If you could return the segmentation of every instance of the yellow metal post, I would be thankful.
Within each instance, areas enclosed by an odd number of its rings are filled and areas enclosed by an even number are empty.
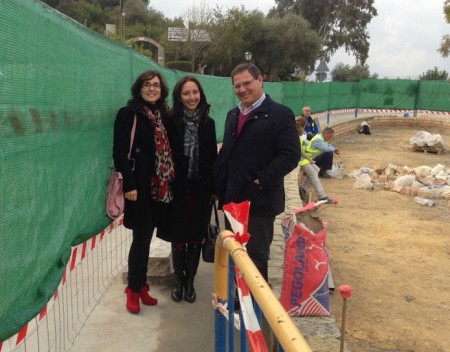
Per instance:
[[[214,261],[214,277],[215,281],[214,285],[216,294],[218,299],[223,301],[227,299],[227,287],[228,265],[228,253],[224,247],[222,241],[220,234],[216,241]],[[221,232],[225,232],[232,233],[226,230]]]
[[[267,321],[285,352],[313,352],[301,334],[296,326],[272,291],[268,284],[262,276],[240,243],[236,241],[232,232],[225,230],[219,234],[216,244],[215,261],[215,268],[216,280],[215,284],[216,292],[219,298],[226,297],[226,285],[221,284],[226,281],[226,262],[227,253],[230,254],[235,264],[239,269],[253,296],[260,307]]]

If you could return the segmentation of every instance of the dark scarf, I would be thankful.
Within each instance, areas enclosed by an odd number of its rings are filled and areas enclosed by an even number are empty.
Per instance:
[[[169,144],[167,133],[163,125],[160,112],[157,109],[154,114],[148,107],[144,107],[144,112],[152,124],[154,136],[155,152],[155,167],[151,181],[151,196],[153,200],[168,203],[173,199],[172,191],[169,184],[172,179],[173,181],[175,174],[171,150]]]
[[[309,125],[310,131],[314,133],[315,123],[314,119],[310,116],[306,118],[308,123],[309,123]]]
[[[198,175],[199,146],[198,137],[198,130],[199,122],[200,118],[198,108],[193,112],[191,112],[184,110],[184,123],[185,127],[184,142],[184,156],[188,157],[189,161],[188,165],[187,178],[190,179],[195,179]]]

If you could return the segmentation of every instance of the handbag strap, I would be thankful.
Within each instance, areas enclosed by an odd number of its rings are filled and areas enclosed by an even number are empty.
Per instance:
[[[134,120],[130,136],[130,144],[129,148],[128,159],[130,159],[132,147],[134,140],[136,127],[136,123],[137,119],[136,114],[134,114]]]
[[[216,203],[215,201],[212,201],[212,209],[214,212],[215,222],[217,227],[219,228],[219,224],[218,213]]]

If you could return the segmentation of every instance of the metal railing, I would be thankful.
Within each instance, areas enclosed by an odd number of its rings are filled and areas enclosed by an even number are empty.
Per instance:
[[[215,315],[215,352],[225,352],[228,343],[229,351],[234,351],[234,307],[233,297],[234,289],[233,263],[237,266],[252,295],[253,299],[257,304],[255,311],[260,321],[263,315],[276,338],[279,351],[294,352],[313,352],[293,321],[283,307],[242,246],[235,238],[232,232],[225,230],[219,234],[216,242],[214,267],[215,281],[215,294],[219,305],[227,304],[229,311],[228,325],[225,318],[216,308]],[[241,322],[240,334],[241,342],[241,351],[246,351],[245,343],[245,328]]]

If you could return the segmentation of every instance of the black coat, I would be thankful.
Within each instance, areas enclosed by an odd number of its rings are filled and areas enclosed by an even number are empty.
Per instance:
[[[239,135],[235,133],[240,109],[237,107],[228,112],[225,125],[223,144],[214,168],[217,190],[221,206],[230,202],[240,203],[245,200],[250,200],[250,215],[273,217],[284,211],[285,203],[284,177],[297,166],[300,156],[299,139],[295,124],[295,117],[292,111],[285,106],[275,102],[267,95],[262,104],[252,112],[245,122]],[[252,181],[259,179],[259,185]]]
[[[187,180],[188,162],[188,157],[184,157],[184,139],[185,127],[183,118],[176,115],[170,115],[164,122],[168,135],[173,158],[175,166],[175,178],[171,186],[173,191],[174,198],[169,206],[169,210],[165,217],[165,224],[158,229],[158,237],[171,242],[188,242],[194,240],[202,240],[205,236],[210,217],[210,203],[213,192],[213,183],[212,168],[217,156],[217,145],[215,127],[215,123],[213,119],[207,116],[200,119],[198,130],[199,154],[198,177],[194,180]],[[187,181],[193,187],[195,198],[194,204],[192,206],[192,214],[188,216],[188,205],[186,201],[186,189]]]
[[[159,224],[161,210],[166,204],[151,200],[150,192],[151,186],[150,181],[151,177],[154,172],[155,156],[154,135],[152,125],[148,118],[144,115],[139,106],[125,106],[120,109],[117,114],[114,127],[113,159],[116,169],[122,173],[123,177],[123,190],[126,192],[136,189],[138,193],[137,201],[125,200],[124,222],[124,226],[135,231],[152,231],[154,226]],[[137,119],[135,135],[130,158],[135,161],[130,161],[127,156],[129,151],[130,143],[130,136],[135,114]]]

